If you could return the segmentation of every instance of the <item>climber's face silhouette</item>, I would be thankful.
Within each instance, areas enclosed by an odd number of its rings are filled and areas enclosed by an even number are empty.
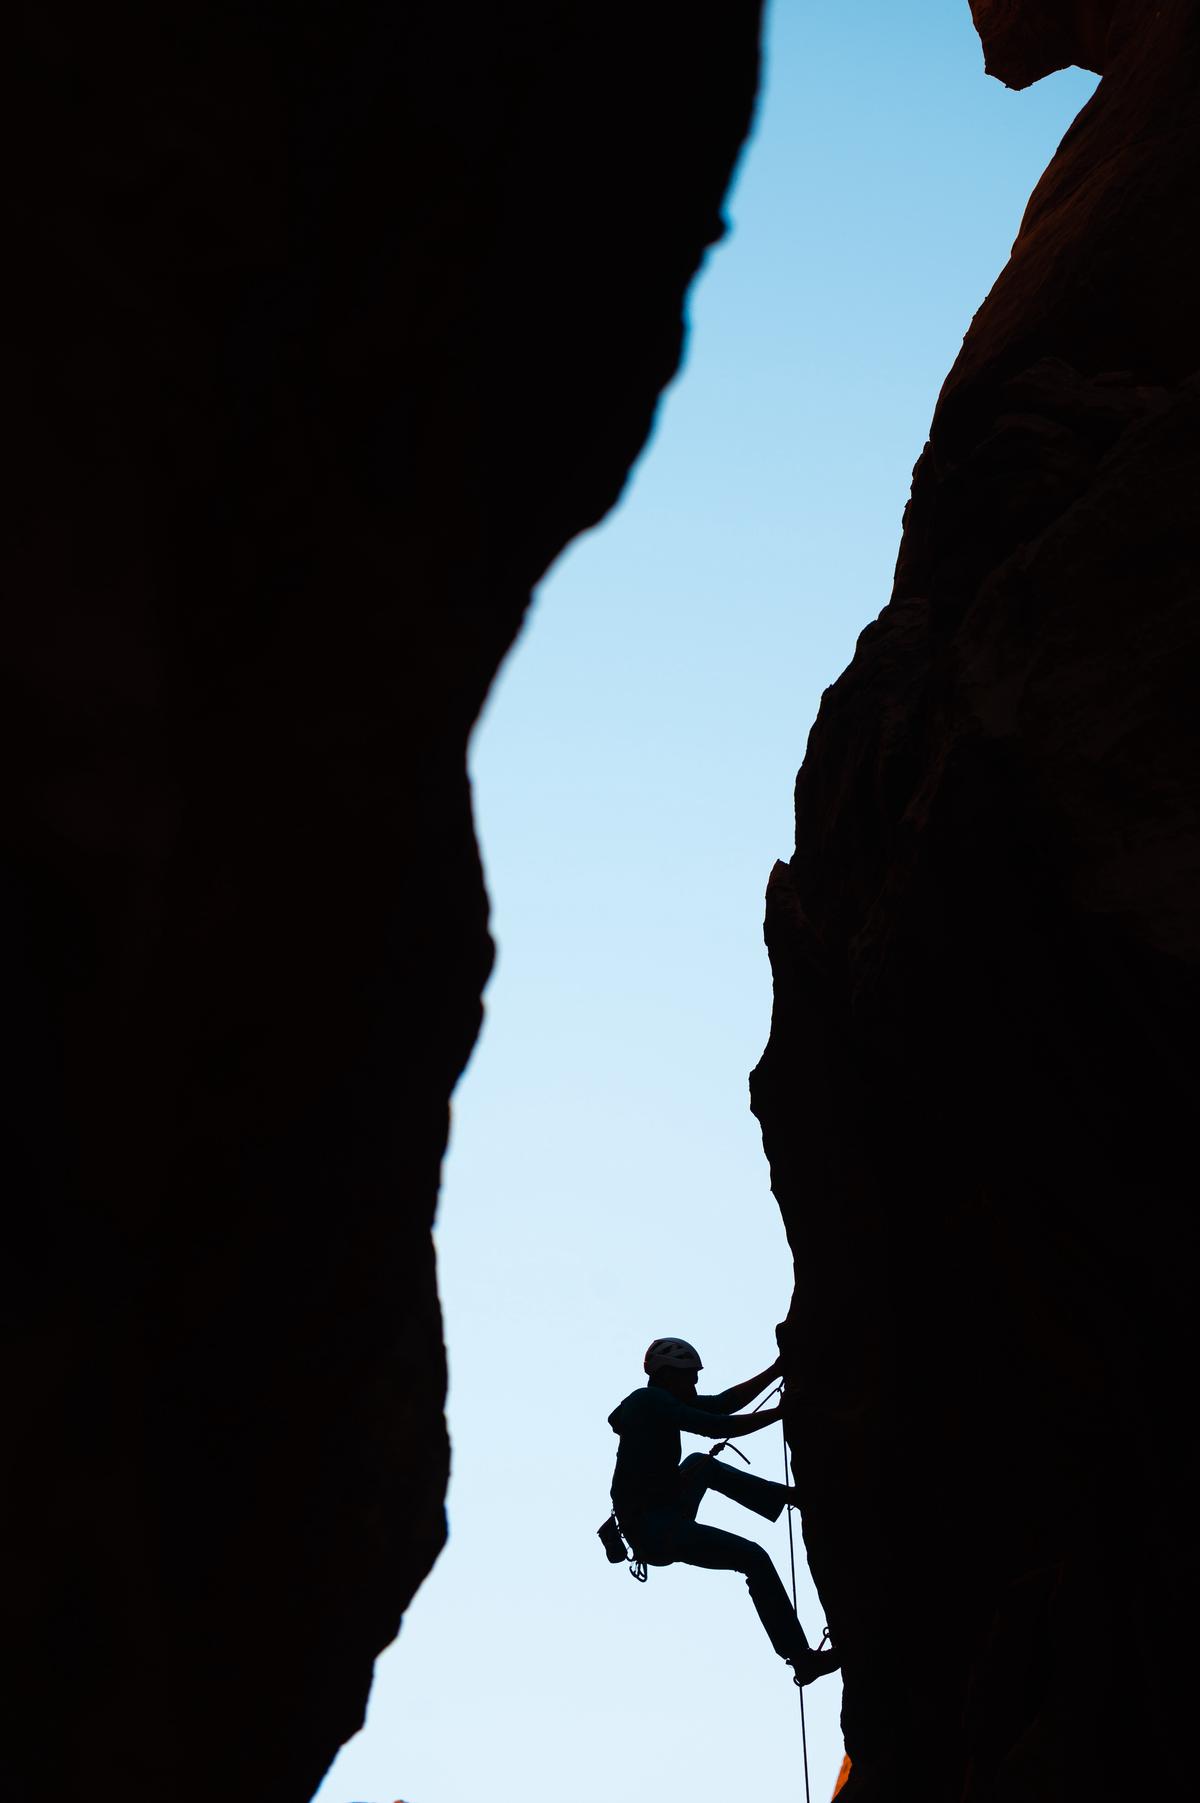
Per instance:
[[[698,1373],[694,1370],[684,1370],[668,1367],[659,1371],[651,1378],[651,1382],[665,1389],[671,1394],[681,1400],[687,1400],[695,1396],[697,1392]]]

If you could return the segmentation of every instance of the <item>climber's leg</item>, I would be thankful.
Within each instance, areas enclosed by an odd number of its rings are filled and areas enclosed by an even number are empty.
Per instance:
[[[740,1571],[746,1578],[750,1595],[765,1630],[776,1652],[785,1660],[794,1660],[808,1650],[808,1643],[783,1584],[767,1551],[756,1543],[725,1531],[680,1519],[672,1538],[673,1560],[707,1569]]]
[[[790,1487],[758,1477],[725,1464],[708,1454],[699,1453],[684,1459],[679,1467],[680,1505],[692,1519],[706,1490],[713,1489],[770,1521],[777,1521],[793,1494]]]

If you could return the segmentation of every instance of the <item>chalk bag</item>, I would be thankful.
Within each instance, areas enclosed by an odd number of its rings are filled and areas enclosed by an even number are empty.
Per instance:
[[[627,1549],[614,1515],[610,1515],[597,1532],[609,1562],[615,1564],[625,1562],[629,1556]]]

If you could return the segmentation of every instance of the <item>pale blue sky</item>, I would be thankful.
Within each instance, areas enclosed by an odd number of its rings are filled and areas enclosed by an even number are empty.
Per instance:
[[[671,1568],[636,1587],[598,1548],[615,1445],[605,1416],[641,1380],[640,1355],[651,1336],[680,1333],[699,1344],[714,1390],[769,1363],[793,1278],[745,1081],[769,1031],[770,983],[760,924],[770,864],[792,850],[791,786],[820,697],[888,596],[906,494],[942,378],[1010,246],[1031,187],[1094,82],[1074,71],[1015,96],[985,78],[966,0],[774,0],[760,118],[728,208],[732,229],[692,290],[689,355],[618,510],[559,560],[495,689],[471,749],[476,807],[499,949],[483,1037],[459,1090],[437,1233],[451,1372],[451,1541],[378,1669],[367,1728],[344,1750],[318,1794],[321,1803],[670,1803],[726,1803],[731,1794],[800,1796],[798,1696],[762,1634],[739,1577]],[[807,1691],[813,1798],[828,1798],[841,1756],[837,1679]],[[786,1578],[786,1534],[715,1499],[704,1517],[763,1538]],[[781,1474],[779,1430],[741,1442],[760,1473]],[[799,1612],[810,1632],[824,1621],[804,1571]],[[836,1277],[852,1309],[853,1271]]]

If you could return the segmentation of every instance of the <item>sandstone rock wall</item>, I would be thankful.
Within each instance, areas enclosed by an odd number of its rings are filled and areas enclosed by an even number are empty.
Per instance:
[[[1135,9],[973,0],[990,63],[1016,85],[1072,60],[1104,75],[1033,195],[1009,264],[977,315],[943,391],[914,482],[891,600],[823,701],[796,788],[797,854],[772,874],[766,914],[776,997],[770,1042],[751,1086],[798,1272],[788,1347],[791,1440],[811,1562],[844,1656],[848,1799],[1114,1799],[1190,1788],[1197,1480],[1194,1430],[1198,1275],[1193,1141],[1197,1096],[1200,593],[1200,269],[1196,232],[1200,155],[1200,8],[1186,0]]]
[[[9,485],[3,842],[5,1182],[11,1251],[5,1514],[12,1721],[3,1749],[5,1797],[160,1803],[302,1803],[362,1715],[373,1663],[444,1539],[444,1364],[430,1235],[451,1089],[475,1038],[491,951],[464,764],[467,733],[538,577],[567,540],[613,504],[681,352],[683,295],[709,242],[756,92],[759,5],[355,0],[101,7],[68,1],[25,13],[25,58],[13,82],[15,233],[9,241]]]

